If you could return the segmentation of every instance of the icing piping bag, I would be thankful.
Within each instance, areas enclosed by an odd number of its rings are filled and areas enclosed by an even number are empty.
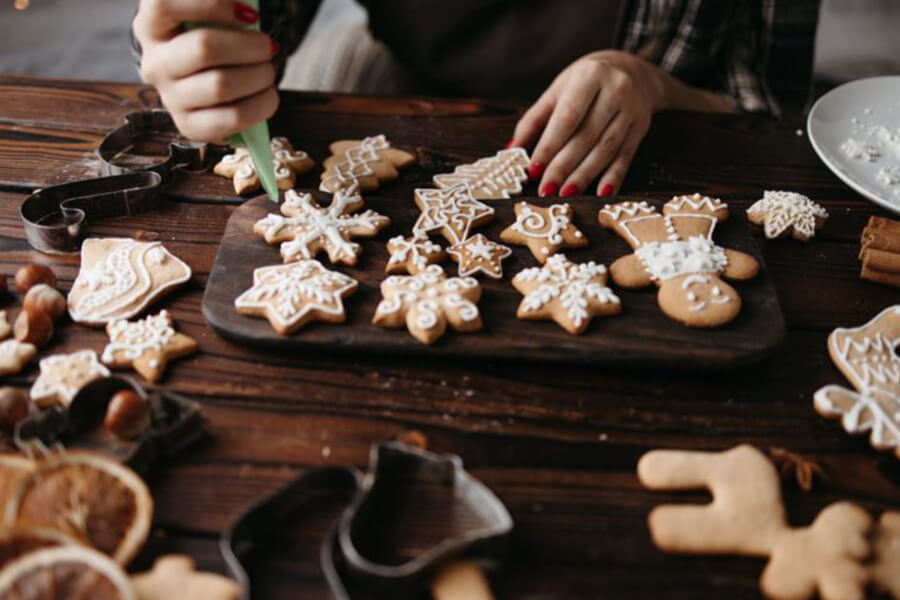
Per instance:
[[[246,148],[250,156],[257,174],[270,200],[278,204],[279,194],[275,174],[274,162],[271,150],[271,140],[268,123],[264,120],[236,134],[229,136],[228,141],[232,146]],[[259,10],[259,0],[243,0],[254,9]],[[260,20],[253,24],[246,27],[260,31]],[[209,24],[194,24],[189,27],[200,27],[215,26]]]

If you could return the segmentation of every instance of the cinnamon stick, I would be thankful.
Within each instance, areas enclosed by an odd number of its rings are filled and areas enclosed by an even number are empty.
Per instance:
[[[861,279],[881,284],[890,285],[896,287],[900,287],[900,273],[887,273],[871,269],[864,264],[861,270],[860,277]]]
[[[900,253],[900,222],[895,221],[885,218],[872,216],[869,221],[861,236],[861,246],[860,259],[867,248],[871,248],[896,253]]]
[[[872,270],[896,274],[900,275],[900,253],[876,249],[871,247],[863,249],[861,257],[864,266]]]

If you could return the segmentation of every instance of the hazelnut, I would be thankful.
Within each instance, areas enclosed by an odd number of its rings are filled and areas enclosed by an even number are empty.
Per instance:
[[[136,392],[129,390],[123,390],[116,393],[109,402],[105,419],[105,426],[118,438],[124,440],[131,440],[137,438],[151,426],[151,417],[149,403]]]
[[[55,321],[62,317],[65,313],[67,309],[67,304],[65,299],[61,293],[56,289],[46,284],[39,283],[29,289],[24,299],[24,307],[26,311],[35,312],[42,312],[48,315]]]
[[[29,395],[27,391],[19,388],[11,387],[2,387],[0,390],[0,433],[12,434],[16,425],[28,415],[28,411]]]
[[[19,342],[32,344],[37,347],[42,347],[49,342],[53,334],[53,322],[50,316],[43,312],[22,310],[13,325],[14,336]]]
[[[34,264],[29,264],[20,268],[15,275],[15,284],[16,288],[20,294],[25,294],[32,287],[37,284],[42,283],[56,288],[57,282],[56,276],[50,268],[44,265]]]

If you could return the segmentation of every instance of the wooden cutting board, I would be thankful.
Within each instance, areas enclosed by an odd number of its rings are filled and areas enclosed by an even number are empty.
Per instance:
[[[391,217],[392,224],[375,239],[359,240],[364,249],[357,266],[331,265],[324,253],[318,257],[326,267],[346,273],[359,281],[359,290],[345,301],[347,320],[344,324],[313,323],[286,337],[275,332],[266,320],[239,315],[234,308],[234,299],[251,286],[254,268],[281,263],[278,246],[269,246],[252,230],[256,221],[278,208],[263,196],[252,199],[237,208],[228,221],[203,298],[203,316],[217,333],[238,343],[284,350],[406,355],[437,358],[522,360],[703,369],[721,369],[759,361],[780,344],[785,334],[785,325],[774,288],[761,255],[742,214],[738,212],[716,228],[715,239],[722,247],[745,251],[761,263],[760,274],[752,281],[731,283],[744,299],[740,316],[726,326],[711,330],[689,328],[666,318],[657,305],[655,285],[635,292],[612,287],[623,303],[623,312],[615,317],[595,318],[583,335],[572,336],[552,321],[521,321],[514,316],[522,296],[509,282],[518,271],[538,264],[526,247],[513,246],[513,255],[504,262],[503,280],[480,279],[484,291],[479,305],[485,328],[471,335],[449,331],[431,347],[421,344],[404,329],[386,329],[370,324],[381,295],[379,290],[388,258],[385,241],[398,234],[409,235],[419,212],[411,198],[366,196],[366,207]],[[607,265],[631,250],[624,241],[597,223],[597,212],[604,204],[593,196],[568,199],[575,212],[575,223],[590,240],[590,247],[564,252],[575,263],[591,260]],[[524,196],[510,201],[488,202],[497,210],[494,222],[476,230],[499,242],[499,232],[514,221],[513,203],[522,199],[545,207],[554,201]],[[457,275],[456,262],[442,263],[449,276]],[[315,198],[323,204],[330,202],[329,196],[316,191]],[[442,237],[432,238],[446,247]]]

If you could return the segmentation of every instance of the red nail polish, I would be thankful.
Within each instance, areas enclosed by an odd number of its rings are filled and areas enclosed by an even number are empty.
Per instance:
[[[242,23],[249,24],[256,23],[259,19],[259,12],[243,2],[235,2],[234,7],[234,14],[236,19]]]
[[[558,189],[558,184],[553,181],[547,181],[541,188],[539,192],[539,197],[556,196]]]
[[[571,183],[564,185],[559,195],[564,198],[574,196],[578,194],[579,190],[577,186]]]
[[[607,183],[602,186],[600,193],[600,197],[607,197],[613,195],[614,188],[612,184]]]
[[[544,171],[545,167],[541,164],[537,162],[532,162],[529,169],[529,178],[532,180],[536,180],[540,178]]]
[[[269,54],[273,57],[277,55],[280,50],[280,45],[276,40],[272,39],[270,42],[270,50],[271,54]]]
[[[507,144],[506,143],[505,149],[510,149],[515,143],[514,137],[512,140],[511,138]]]

